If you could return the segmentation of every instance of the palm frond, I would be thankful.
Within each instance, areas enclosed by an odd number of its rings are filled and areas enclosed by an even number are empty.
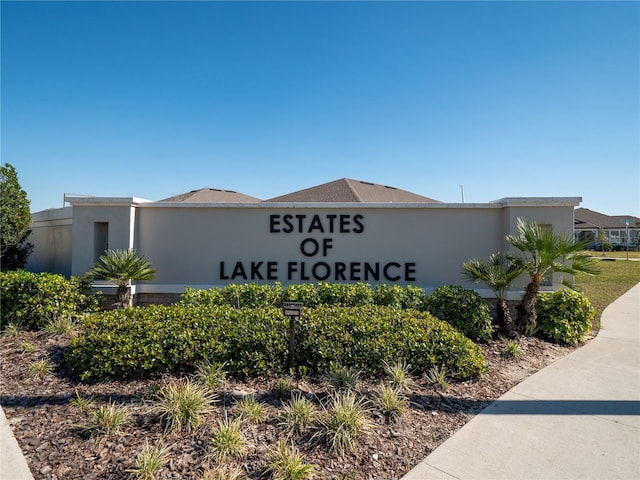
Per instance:
[[[471,281],[480,281],[484,283],[495,293],[497,298],[502,299],[504,296],[504,292],[514,280],[526,270],[527,264],[522,257],[512,253],[505,253],[499,252],[491,254],[485,262],[481,261],[477,259],[473,259],[463,264],[462,276]]]
[[[152,280],[155,276],[155,269],[152,268],[151,263],[145,260],[143,255],[138,254],[133,248],[126,250],[108,250],[99,259],[89,271],[88,274],[94,278],[99,278],[120,283],[132,280]]]

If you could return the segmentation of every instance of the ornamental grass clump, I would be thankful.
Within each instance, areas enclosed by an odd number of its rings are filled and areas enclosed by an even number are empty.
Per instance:
[[[54,364],[50,360],[44,359],[31,363],[28,367],[28,373],[30,377],[36,379],[40,379],[52,373],[54,369]]]
[[[78,408],[83,411],[88,411],[92,408],[96,401],[95,396],[81,396],[76,390],[76,395],[72,400],[71,398],[70,404]]]
[[[16,338],[22,333],[26,331],[26,330],[22,324],[18,322],[8,322],[4,327],[2,331],[2,335],[11,338]]]
[[[340,455],[356,452],[360,439],[372,429],[372,423],[368,416],[369,412],[369,407],[363,398],[358,399],[353,391],[345,392],[337,392],[329,396],[329,402],[321,415],[312,438],[315,442],[325,446],[330,452]]]
[[[283,441],[279,441],[277,446],[269,452],[269,456],[267,472],[270,472],[273,480],[306,480],[311,478],[316,465],[304,463],[305,456],[298,451],[296,447]]]
[[[22,353],[33,353],[37,351],[38,351],[38,347],[36,345],[32,344],[29,342],[21,342],[20,347]]]
[[[393,363],[384,362],[384,369],[387,382],[394,387],[401,390],[408,389],[413,383],[410,373],[411,366],[403,360],[397,360]]]
[[[72,317],[67,315],[54,317],[50,320],[44,325],[43,330],[44,334],[49,336],[66,335],[71,335],[75,329],[77,325],[76,321]]]
[[[195,376],[201,383],[212,389],[215,389],[225,381],[227,373],[225,369],[226,365],[226,362],[217,362],[206,360],[196,364],[196,369]]]
[[[293,396],[282,408],[278,417],[278,425],[285,434],[289,435],[302,434],[310,428],[317,415],[317,410],[314,404],[301,395],[298,394]]]
[[[206,386],[186,380],[167,383],[162,386],[156,394],[151,407],[152,412],[158,414],[166,424],[166,431],[186,430],[190,431],[200,426],[204,421],[205,416],[212,410],[212,405],[216,398]]]
[[[147,438],[145,440],[145,444],[142,450],[136,455],[136,464],[134,468],[130,470],[132,478],[139,480],[155,480],[158,472],[168,461],[170,450],[170,448],[161,443],[157,445],[150,445]]]
[[[245,453],[247,446],[247,441],[242,430],[240,419],[231,420],[227,418],[218,421],[217,428],[213,431],[210,440],[207,450],[207,458],[217,462],[224,462],[233,459],[241,458]]]
[[[240,399],[235,405],[238,417],[242,421],[247,421],[254,424],[262,424],[267,418],[268,414],[266,405],[257,400],[254,395],[249,395]]]
[[[329,375],[329,382],[332,388],[338,391],[357,390],[358,384],[360,377],[360,372],[352,368],[341,366],[332,371]]]
[[[519,360],[524,357],[525,353],[517,339],[511,339],[506,341],[502,351],[503,356],[515,359],[515,360]]]
[[[435,365],[429,369],[425,376],[426,381],[433,386],[444,389],[449,388],[450,384],[448,380],[446,368],[442,366]]]
[[[277,398],[282,400],[291,398],[294,388],[294,380],[290,377],[287,376],[276,379],[273,383],[271,387],[271,393]]]
[[[384,383],[374,397],[374,403],[389,424],[390,423],[394,422],[405,413],[408,407],[408,400],[403,396],[398,388]]]
[[[220,464],[204,471],[202,480],[245,480],[247,477],[242,468],[234,464]]]
[[[131,415],[127,407],[123,405],[118,405],[112,402],[101,406],[93,412],[91,422],[82,429],[87,431],[92,435],[107,435],[121,431],[126,426],[131,422]]]

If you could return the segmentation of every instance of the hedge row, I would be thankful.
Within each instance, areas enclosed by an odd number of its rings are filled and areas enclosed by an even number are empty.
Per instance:
[[[91,294],[90,278],[84,277],[72,277],[68,281],[64,276],[50,273],[34,273],[23,270],[0,272],[0,297],[1,323],[3,327],[10,323],[16,324],[28,329],[36,330],[42,328],[47,321],[66,316],[77,316],[83,313],[97,310],[100,302],[99,296]]]
[[[232,284],[224,287],[205,290],[187,288],[181,299],[180,303],[184,305],[232,305],[251,308],[273,306],[281,306],[282,302],[302,302],[305,306],[310,308],[322,305],[361,306],[371,305],[390,306],[401,308],[423,309],[426,296],[422,288],[415,286],[402,287],[397,285],[381,284],[374,287],[364,283],[342,284],[321,282],[317,284],[293,284],[284,288],[277,282],[273,285],[261,285],[253,283],[245,284]]]
[[[202,359],[225,362],[230,373],[239,376],[277,375],[287,372],[289,321],[277,307],[240,309],[225,305],[189,306],[176,304],[171,306],[157,306],[102,312],[84,320],[84,331],[71,342],[65,353],[66,362],[83,380],[96,381],[101,379],[148,377],[164,374],[188,374]],[[449,325],[426,313],[379,306],[351,307],[321,306],[307,309],[297,328],[296,364],[311,374],[324,373],[336,364],[357,368],[370,375],[382,374],[384,363],[401,358],[410,362],[418,375],[435,366],[444,366],[452,379],[466,379],[480,376],[486,369],[486,361],[476,345]]]
[[[320,282],[316,284],[292,284],[283,289],[280,283],[273,285],[243,284],[203,290],[188,288],[182,296],[180,304],[189,306],[220,305],[232,305],[251,308],[273,306],[280,306],[283,301],[301,302],[308,308],[336,305],[349,307],[384,306],[429,312],[438,318],[448,323],[473,340],[486,340],[491,337],[492,328],[488,305],[475,291],[465,289],[459,286],[445,286],[437,288],[431,295],[427,296],[422,288],[415,286],[402,287],[397,285],[381,284],[374,287],[364,283],[348,284],[339,284]]]

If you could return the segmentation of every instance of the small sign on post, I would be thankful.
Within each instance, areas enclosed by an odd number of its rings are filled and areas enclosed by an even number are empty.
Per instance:
[[[283,314],[289,318],[289,348],[288,365],[291,370],[294,366],[295,338],[296,318],[302,318],[303,304],[299,302],[283,302]]]
[[[300,302],[283,302],[283,314],[288,317],[302,317],[303,304]]]

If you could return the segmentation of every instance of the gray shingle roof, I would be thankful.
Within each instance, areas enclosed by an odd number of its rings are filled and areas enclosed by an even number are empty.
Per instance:
[[[216,189],[210,188],[200,188],[202,189],[195,190],[160,200],[160,202],[174,202],[197,203],[250,203],[261,202],[261,199],[256,198],[244,194],[229,190]]]
[[[266,200],[264,202],[347,202],[370,203],[440,203],[436,200],[426,197],[393,187],[357,180],[344,178]]]
[[[610,216],[584,208],[577,208],[574,212],[574,227],[576,230],[601,228],[606,229],[621,229],[625,228],[624,219],[630,219],[634,220],[634,224],[629,226],[638,227],[640,224],[640,218],[631,216]]]

